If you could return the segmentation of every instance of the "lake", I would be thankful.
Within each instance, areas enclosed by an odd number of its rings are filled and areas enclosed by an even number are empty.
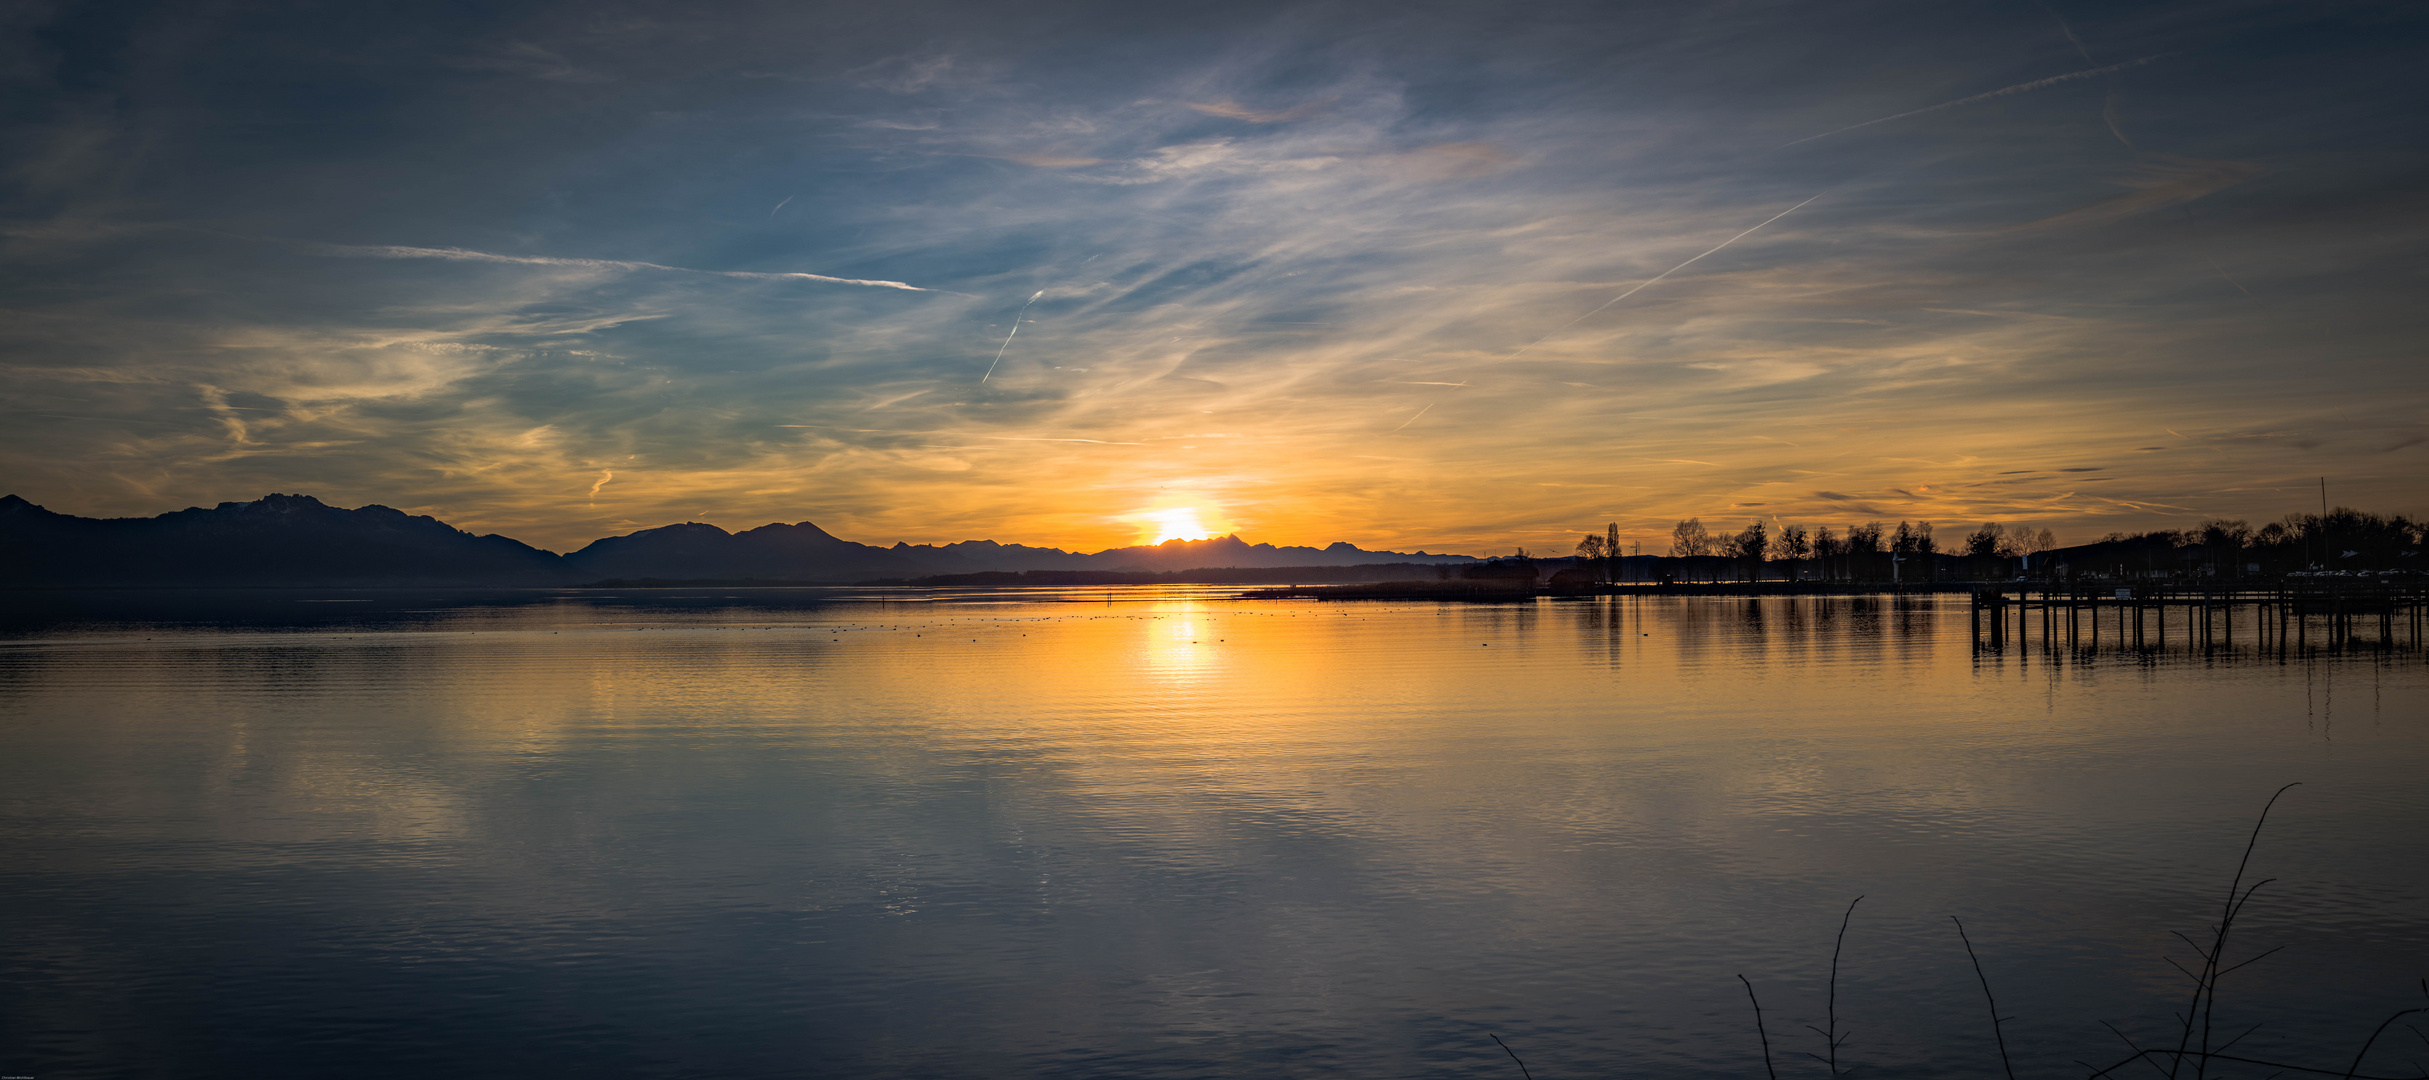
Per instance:
[[[1780,1077],[1823,1077],[1834,941],[1847,918],[1835,996],[1840,1068],[1875,1077],[2001,1075],[1985,979],[2018,1077],[2078,1077],[2130,1054],[2120,1036],[2173,1048],[2189,947],[2213,923],[2263,803],[2290,782],[2257,842],[2228,962],[2285,947],[2224,979],[2214,1042],[2261,1023],[2233,1052],[2342,1072],[2384,1018],[2429,998],[2429,667],[2418,650],[2337,654],[2188,651],[1976,654],[1964,597],[1604,599],[1496,604],[1240,601],[1235,589],[1124,587],[988,594],[849,589],[487,593],[20,593],[0,607],[0,1072],[11,1076],[1520,1077],[1497,1034],[1538,1078],[1764,1076],[1750,982]],[[2429,1039],[2399,1021],[2362,1072],[2412,1076]]]

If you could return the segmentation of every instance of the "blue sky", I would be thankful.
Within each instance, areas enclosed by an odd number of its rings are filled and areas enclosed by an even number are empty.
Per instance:
[[[1480,551],[1562,547],[1608,520],[1652,546],[1673,521],[2032,523],[2065,539],[2315,508],[2320,475],[2340,504],[2429,511],[2428,248],[2429,10],[2402,4],[1229,4],[1176,13],[1144,5],[738,4],[223,5],[92,3],[10,7],[0,197],[0,471],[12,491],[63,512],[137,515],[284,490],[400,507],[559,548],[668,521],[811,521],[863,542],[993,539],[1093,548],[1153,538],[1177,519],[1261,541]]]

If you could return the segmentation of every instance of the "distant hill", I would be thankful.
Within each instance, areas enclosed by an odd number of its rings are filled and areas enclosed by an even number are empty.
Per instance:
[[[375,505],[349,510],[328,506],[309,496],[272,494],[251,502],[226,502],[212,508],[192,508],[149,518],[92,519],[54,513],[14,495],[0,497],[0,586],[33,586],[517,585],[561,583],[572,579],[558,555],[499,535],[475,536],[434,519]]]
[[[1367,565],[1381,563],[1462,564],[1480,561],[1471,556],[1369,551],[1341,541],[1323,548],[1248,543],[1234,535],[1200,540],[1171,540],[1159,545],[1138,545],[1085,554],[975,540],[940,546],[898,544],[888,550],[930,567],[929,574],[1049,570],[1162,572],[1210,568],[1257,568]]]
[[[350,510],[329,506],[309,496],[273,494],[251,502],[230,502],[143,518],[92,519],[54,513],[14,495],[0,497],[0,587],[111,586],[223,586],[566,585],[605,580],[696,580],[839,583],[963,574],[1045,571],[1160,573],[1205,569],[1469,563],[1472,556],[1367,551],[1343,542],[1320,548],[1249,544],[1235,536],[1079,553],[978,540],[945,545],[875,547],[837,538],[811,523],[771,524],[736,533],[703,523],[682,523],[601,539],[563,556],[498,535],[476,536],[437,520],[375,505]]]
[[[884,580],[877,583],[931,586],[1001,588],[1020,587],[1066,587],[1133,584],[1337,584],[1351,582],[1376,582],[1437,581],[1445,575],[1438,566],[1402,562],[1330,566],[1240,567],[1202,568],[1168,571],[1040,570],[1016,572],[996,571]]]
[[[923,564],[886,549],[840,540],[807,521],[796,524],[770,524],[735,534],[704,523],[677,524],[598,540],[563,558],[565,567],[582,581],[609,579],[755,579],[776,581],[843,582],[935,572]]]

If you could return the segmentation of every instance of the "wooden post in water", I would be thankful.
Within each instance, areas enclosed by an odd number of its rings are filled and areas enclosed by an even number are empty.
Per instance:
[[[2033,650],[2026,648],[2026,644],[2034,640],[2023,632],[2023,590],[2016,590],[2016,661],[2019,665],[2030,658]]]

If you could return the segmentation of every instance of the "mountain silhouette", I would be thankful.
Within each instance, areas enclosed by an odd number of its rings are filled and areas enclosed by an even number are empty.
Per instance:
[[[328,506],[309,496],[273,494],[251,502],[224,502],[213,508],[191,508],[150,518],[92,519],[54,513],[14,495],[0,497],[0,586],[100,585],[255,586],[287,585],[550,584],[572,580],[558,555],[499,535],[475,536],[427,516],[413,516],[378,504],[350,510]]]
[[[1343,542],[1322,548],[1250,544],[1234,536],[1081,553],[980,540],[941,545],[872,546],[841,539],[808,522],[771,524],[735,533],[702,522],[681,523],[598,540],[564,556],[502,536],[470,534],[438,520],[376,505],[347,511],[305,495],[272,494],[250,502],[229,502],[142,518],[94,519],[55,513],[15,495],[0,497],[0,587],[145,586],[390,586],[413,585],[558,586],[600,581],[743,581],[836,583],[955,574],[1038,570],[1137,571],[1475,562],[1470,556],[1367,551]]]
[[[564,565],[584,580],[616,579],[842,581],[937,572],[926,565],[885,549],[842,540],[807,522],[769,525],[736,533],[703,523],[683,523],[598,540],[563,558]]]

